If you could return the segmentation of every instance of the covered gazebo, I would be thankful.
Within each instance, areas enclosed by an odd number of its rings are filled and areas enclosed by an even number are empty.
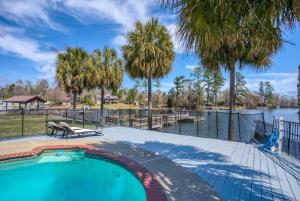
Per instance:
[[[18,108],[31,109],[39,109],[44,108],[44,104],[46,101],[40,97],[38,96],[14,96],[2,101],[5,102],[6,111],[8,108],[8,104],[13,104],[11,105],[18,104]],[[21,106],[23,105],[24,107]],[[30,106],[29,108],[27,107]]]

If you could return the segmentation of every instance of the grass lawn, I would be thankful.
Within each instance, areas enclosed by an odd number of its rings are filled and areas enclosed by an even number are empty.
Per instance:
[[[22,116],[20,115],[10,115],[6,114],[2,115],[1,113],[0,118],[0,138],[7,137],[12,137],[21,136],[22,134]],[[43,134],[47,132],[49,133],[50,131],[51,130],[46,128],[46,116],[44,115],[24,115],[24,132],[23,130],[24,135]],[[58,123],[62,121],[66,122],[66,121],[65,117],[54,115],[49,115],[48,117],[48,121],[52,121]],[[83,127],[83,126],[82,122],[69,120],[67,122],[68,123],[72,126]],[[96,125],[91,123],[85,122],[85,128],[89,128],[94,129],[96,128]]]

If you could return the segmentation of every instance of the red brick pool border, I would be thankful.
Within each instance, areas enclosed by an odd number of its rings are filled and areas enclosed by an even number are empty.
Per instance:
[[[37,147],[30,151],[26,152],[15,153],[9,154],[0,155],[0,161],[30,157],[36,156],[44,151],[48,150],[63,149],[84,149],[86,153],[95,156],[101,157],[105,159],[111,160],[125,167],[134,173],[140,180],[144,187],[146,193],[147,201],[165,201],[167,200],[162,187],[154,174],[150,172],[145,168],[141,165],[123,156],[118,155],[111,153],[95,149],[95,147],[90,145],[58,145],[56,146],[41,146]]]

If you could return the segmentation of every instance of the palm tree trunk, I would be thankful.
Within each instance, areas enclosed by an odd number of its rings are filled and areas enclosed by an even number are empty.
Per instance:
[[[151,81],[152,82],[151,78],[152,77],[148,78],[148,129],[151,130],[152,130],[152,85]]]
[[[103,116],[104,112],[104,89],[105,88],[101,87],[101,101],[100,110],[100,114],[101,124],[102,124],[106,123],[104,121],[104,114]]]
[[[230,140],[234,140],[235,138],[235,123],[234,118],[235,100],[235,65],[236,64],[232,63],[229,65],[230,77],[230,92],[229,109],[229,120],[228,135],[228,139]]]
[[[76,108],[76,105],[77,93],[75,92],[73,92],[73,110],[77,109]]]

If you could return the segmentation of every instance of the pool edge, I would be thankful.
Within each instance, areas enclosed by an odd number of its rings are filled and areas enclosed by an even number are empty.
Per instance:
[[[140,181],[145,189],[147,201],[167,201],[167,199],[163,188],[154,174],[146,169],[145,167],[138,163],[126,157],[109,152],[102,151],[97,149],[91,145],[53,145],[51,146],[40,146],[36,147],[30,151],[8,154],[0,155],[0,161],[4,161],[14,159],[23,159],[30,157],[34,157],[40,154],[44,151],[48,150],[63,149],[81,149],[85,150],[85,153],[96,156],[111,160],[112,161],[118,163],[134,173]]]

